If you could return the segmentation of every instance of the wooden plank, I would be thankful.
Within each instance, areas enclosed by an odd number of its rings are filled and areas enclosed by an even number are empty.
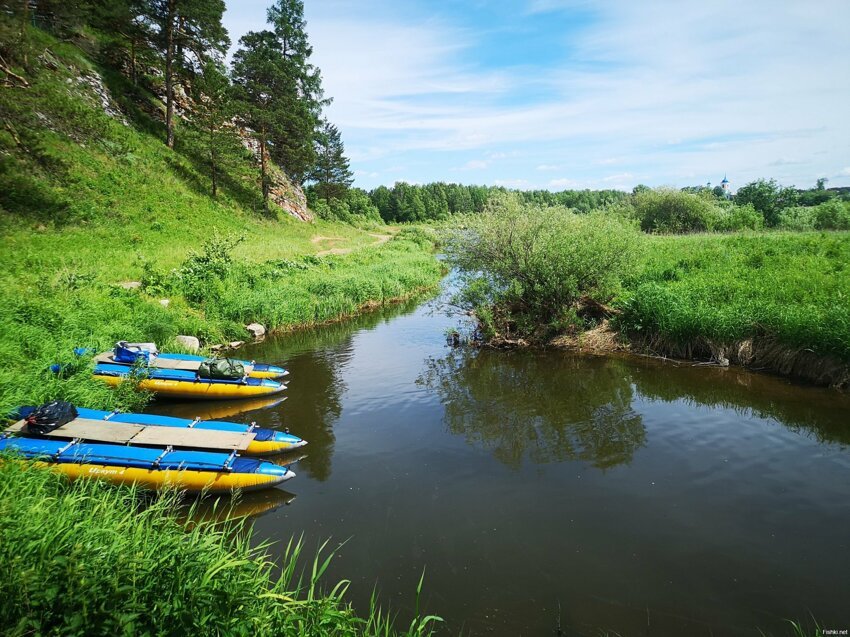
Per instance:
[[[196,371],[200,368],[201,361],[197,361],[174,359],[160,358],[156,357],[151,361],[150,366],[162,369],[189,371]]]
[[[111,423],[107,421],[81,418],[77,418],[46,434],[47,437],[64,438],[78,438],[91,441],[124,444],[135,438],[145,427],[141,425],[129,423]],[[19,432],[25,434],[24,421],[22,420],[10,427],[7,431]]]
[[[158,426],[149,426],[132,438],[131,443],[155,446],[168,446],[183,447],[199,449],[245,450],[255,437],[255,433],[241,433],[190,428],[182,428]]]

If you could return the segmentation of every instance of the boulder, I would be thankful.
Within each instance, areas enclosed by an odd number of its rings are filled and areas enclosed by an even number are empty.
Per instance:
[[[262,324],[256,323],[252,323],[245,326],[247,331],[256,339],[262,338],[266,333],[266,328]]]
[[[200,343],[198,338],[191,336],[183,335],[179,335],[175,337],[175,341],[185,348],[191,351],[196,351],[200,350]]]
[[[233,341],[228,344],[228,348],[231,349],[237,349],[245,344],[245,341]]]
[[[166,308],[169,307],[170,303],[170,299],[164,298],[166,299],[162,299],[159,301],[160,305]]]
[[[121,287],[128,290],[137,289],[141,287],[142,283],[138,281],[126,281],[119,283]]]

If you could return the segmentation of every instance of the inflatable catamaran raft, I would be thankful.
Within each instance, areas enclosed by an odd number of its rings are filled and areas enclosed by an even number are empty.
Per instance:
[[[196,355],[159,352],[155,343],[129,343],[125,341],[119,341],[113,350],[101,353],[94,357],[96,363],[127,365],[132,365],[139,361],[148,367],[164,370],[187,371],[196,373],[200,371],[205,361],[210,361],[207,357]],[[290,374],[285,368],[269,364],[243,360],[229,359],[234,363],[243,366],[245,375],[251,378],[272,379],[278,379]]]
[[[122,414],[75,408],[67,403],[53,403],[42,408],[21,408],[18,415],[24,418],[7,429],[0,438],[0,451],[12,451],[41,462],[71,477],[97,477],[121,484],[137,483],[150,489],[170,485],[189,491],[226,492],[234,489],[251,490],[274,486],[295,476],[287,467],[239,456],[238,452],[273,453],[299,448],[307,443],[291,434],[231,423],[195,421],[140,414]],[[45,408],[49,414],[58,413],[53,422],[41,423]]]
[[[106,480],[116,484],[134,484],[153,489],[169,486],[192,492],[225,493],[238,489],[248,491],[273,487],[295,476],[287,467],[256,459],[239,457],[235,451],[229,453],[174,450],[170,447],[162,448],[137,447],[83,442],[77,439],[57,440],[48,438],[6,437],[0,440],[0,452],[6,451],[15,452],[64,474],[70,478],[92,477]]]
[[[113,386],[117,385],[133,373],[142,373],[138,382],[141,389],[155,392],[163,396],[184,399],[232,399],[272,395],[286,390],[286,385],[273,379],[250,377],[246,370],[254,370],[254,364],[249,363],[247,369],[242,362],[229,359],[207,358],[200,361],[180,361],[176,359],[162,359],[160,354],[153,355],[141,346],[154,344],[130,344],[121,341],[114,350],[95,357],[94,376]],[[178,361],[169,367],[157,367],[154,363],[161,360]],[[190,367],[193,369],[180,369],[179,367]],[[76,350],[80,353],[85,350]]]

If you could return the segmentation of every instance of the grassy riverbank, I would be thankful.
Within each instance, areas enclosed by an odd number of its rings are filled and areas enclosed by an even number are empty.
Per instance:
[[[403,298],[436,284],[442,273],[431,253],[432,243],[415,230],[406,230],[384,245],[361,249],[346,255],[250,261],[227,256],[227,250],[215,242],[184,261],[175,272],[135,266],[143,287],[131,290],[121,288],[110,270],[86,254],[57,256],[47,246],[37,251],[30,247],[29,267],[25,271],[12,265],[18,254],[5,242],[0,258],[5,274],[0,277],[0,352],[5,363],[0,371],[0,412],[21,404],[33,404],[57,397],[93,407],[134,407],[134,394],[110,391],[91,378],[88,362],[74,360],[73,347],[84,346],[107,350],[116,340],[154,341],[169,349],[176,334],[195,335],[206,345],[248,338],[243,324],[257,321],[272,329],[286,329],[339,319],[364,307]],[[48,370],[54,362],[66,364],[69,373],[60,379]],[[73,260],[77,267],[50,268],[51,261]],[[167,308],[159,302],[164,298],[169,300]]]
[[[740,364],[839,387],[850,387],[850,281],[846,269],[850,259],[850,234],[843,232],[745,232],[730,234],[650,235],[641,233],[630,218],[606,211],[577,216],[567,209],[528,207],[510,199],[495,202],[483,215],[466,219],[463,230],[454,233],[448,245],[449,260],[466,273],[467,283],[457,302],[476,312],[484,338],[493,343],[555,343],[596,349],[625,348],[666,356]]]
[[[290,541],[282,564],[270,562],[264,546],[251,541],[250,527],[237,521],[184,526],[178,523],[176,501],[172,494],[146,501],[137,491],[88,480],[72,485],[59,476],[13,460],[0,463],[0,619],[4,634],[119,635],[429,635],[434,620],[418,619],[401,631],[394,630],[388,616],[374,604],[367,615],[360,618],[344,600],[347,581],[327,588],[319,581],[328,564],[330,551],[319,551],[312,562],[301,557],[302,544]]]
[[[201,156],[197,132],[182,121],[174,150],[165,146],[159,96],[98,62],[99,35],[68,42],[58,40],[37,28],[27,33],[32,63],[25,86],[0,90],[0,324],[0,410],[61,396],[91,407],[131,407],[138,403],[132,394],[109,392],[91,380],[84,365],[74,366],[73,347],[107,348],[118,339],[153,341],[170,348],[175,334],[194,335],[204,346],[248,338],[243,325],[257,321],[272,329],[286,329],[346,317],[363,307],[404,297],[436,284],[441,272],[423,233],[364,222],[364,230],[342,223],[298,221],[276,206],[263,214],[255,157],[246,149],[233,152],[219,178],[218,195],[211,196],[209,171]],[[293,202],[298,199],[297,189],[277,170],[275,187]],[[46,370],[54,362],[70,364],[68,378],[58,379]],[[141,282],[140,289],[123,289],[121,282]]]
[[[615,323],[632,341],[657,353],[685,358],[722,359],[827,383],[847,385],[846,367],[850,360],[850,233],[839,232],[772,233],[726,235],[647,236],[643,262],[623,279],[623,290],[613,304],[622,311]]]

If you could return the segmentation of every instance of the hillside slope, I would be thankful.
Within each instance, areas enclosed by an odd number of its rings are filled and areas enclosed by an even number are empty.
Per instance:
[[[206,345],[246,338],[244,324],[258,321],[273,329],[328,321],[357,311],[362,306],[401,297],[435,284],[441,274],[426,236],[406,230],[382,245],[369,230],[339,223],[299,221],[277,206],[264,216],[254,159],[249,149],[229,164],[216,199],[210,196],[209,178],[187,125],[179,126],[175,150],[165,147],[160,104],[153,93],[135,87],[119,73],[97,64],[97,37],[69,44],[32,28],[30,69],[14,69],[26,82],[0,89],[0,355],[6,363],[0,370],[0,409],[63,395],[91,406],[114,406],[134,399],[105,391],[91,381],[83,363],[74,363],[71,348],[81,345],[107,347],[117,339],[154,340],[167,347],[176,334],[194,334]],[[69,378],[59,380],[45,370],[54,361],[69,363]],[[332,237],[335,254],[315,256],[329,247],[322,237]],[[121,282],[140,281],[141,287],[127,290]],[[278,180],[279,192],[297,189]]]

